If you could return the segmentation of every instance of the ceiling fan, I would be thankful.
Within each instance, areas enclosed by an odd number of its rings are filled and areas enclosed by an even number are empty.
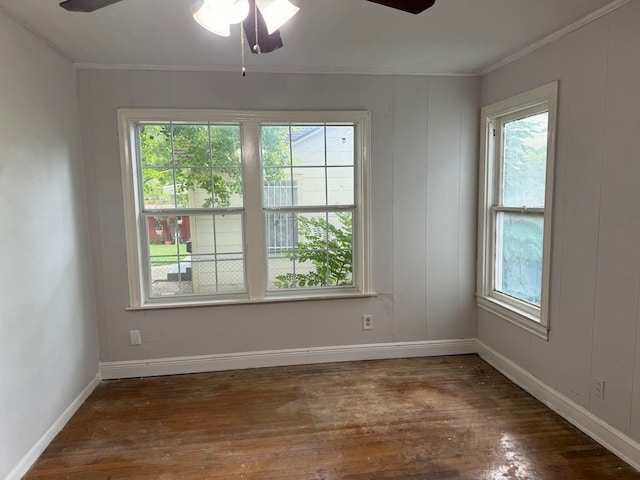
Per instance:
[[[194,18],[204,27],[219,35],[229,36],[229,23],[237,23],[242,22],[244,31],[248,42],[252,46],[251,51],[256,54],[271,52],[283,46],[283,43],[278,28],[299,9],[289,4],[288,16],[275,27],[266,20],[267,14],[264,5],[279,3],[274,0],[253,0],[243,1],[225,0],[221,3],[229,4],[242,3],[245,8],[240,13],[239,20],[221,25],[210,26],[210,18],[198,18],[199,12],[202,16],[204,7],[194,14]],[[365,0],[370,2],[386,6],[395,9],[414,14],[418,14],[429,8],[435,4],[435,0]],[[60,3],[60,6],[67,10],[75,12],[92,12],[122,1],[120,0],[67,0]],[[205,0],[205,4],[209,2],[218,2],[222,0]]]

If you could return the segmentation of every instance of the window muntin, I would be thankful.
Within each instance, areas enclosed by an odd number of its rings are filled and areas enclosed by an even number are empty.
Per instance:
[[[548,300],[550,269],[550,239],[555,141],[557,83],[553,83],[483,108],[482,166],[480,173],[480,192],[478,266],[478,305],[545,338],[548,334]]]
[[[256,112],[121,109],[119,113],[122,153],[131,307],[143,307],[254,301],[285,297],[300,297],[370,293],[366,204],[368,196],[367,153],[368,114],[360,112]],[[299,277],[287,288],[275,287],[275,275],[269,276],[270,265],[279,262],[282,275],[295,272]],[[331,236],[336,224],[349,234],[349,245],[337,244]],[[310,225],[319,219],[325,223],[315,238],[301,224]],[[298,280],[303,272],[324,280],[312,282]],[[314,135],[321,139],[311,150],[308,143]],[[337,262],[343,267],[338,275],[330,275]],[[286,142],[274,143],[273,136],[284,135]],[[348,228],[342,223],[341,216],[348,219]],[[307,258],[312,252],[316,263]]]

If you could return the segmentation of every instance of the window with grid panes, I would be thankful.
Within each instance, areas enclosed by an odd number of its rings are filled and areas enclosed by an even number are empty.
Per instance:
[[[551,206],[553,189],[557,84],[553,83],[483,108],[483,159],[480,178],[480,193],[478,293],[478,306],[545,338],[549,329],[548,308],[550,253]]]
[[[370,294],[369,280],[367,203],[368,193],[367,141],[370,116],[365,112],[256,112],[185,110],[139,110],[119,110],[131,307],[188,305],[201,303],[266,301],[274,299]]]

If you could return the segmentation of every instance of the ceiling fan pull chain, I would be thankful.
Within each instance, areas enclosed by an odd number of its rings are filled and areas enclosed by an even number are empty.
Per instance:
[[[241,54],[241,60],[242,66],[241,73],[244,78],[246,76],[245,57],[245,46],[244,35],[243,30],[241,25],[239,30],[240,34]]]
[[[259,44],[258,35],[258,14],[257,1],[255,0],[253,2],[254,9],[254,13],[255,35],[255,44],[253,48],[254,52],[257,54],[261,54],[261,49]]]

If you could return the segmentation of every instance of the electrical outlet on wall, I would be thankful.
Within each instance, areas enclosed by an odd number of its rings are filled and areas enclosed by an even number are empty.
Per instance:
[[[595,396],[599,398],[604,399],[605,389],[605,380],[598,377],[594,377],[594,392]]]
[[[373,329],[373,325],[372,320],[373,322],[373,316],[371,315],[363,315],[362,318],[362,329],[365,330],[371,330]]]
[[[141,335],[140,331],[138,330],[131,330],[130,333],[130,344],[134,346],[140,345],[142,344]]]

